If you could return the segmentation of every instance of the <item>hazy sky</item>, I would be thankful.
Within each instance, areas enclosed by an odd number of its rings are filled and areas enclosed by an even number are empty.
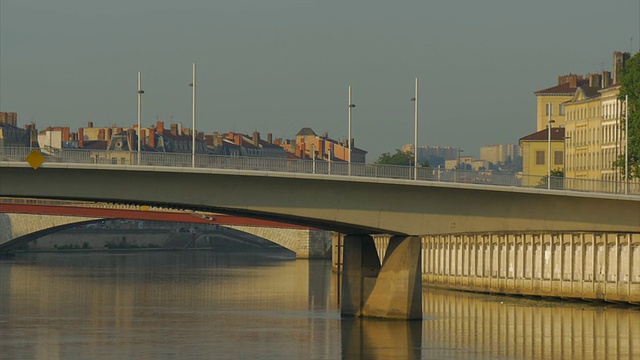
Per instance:
[[[413,141],[413,96],[415,76],[420,79],[420,145],[461,146],[467,154],[479,155],[480,145],[515,142],[536,129],[534,91],[554,85],[561,74],[610,70],[613,50],[637,52],[640,41],[640,0],[486,0],[482,1],[278,0],[115,0],[105,1],[69,0],[0,0],[0,111],[17,111],[20,126],[33,121],[40,130],[48,125],[85,126],[90,119],[97,126],[136,124],[137,71],[143,72],[143,126],[155,125],[156,119],[191,126],[191,63],[197,63],[197,128],[207,133],[227,131],[273,133],[275,137],[291,138],[304,126],[338,139],[347,137],[347,85],[353,85],[353,135],[357,146],[369,151],[368,161]]]

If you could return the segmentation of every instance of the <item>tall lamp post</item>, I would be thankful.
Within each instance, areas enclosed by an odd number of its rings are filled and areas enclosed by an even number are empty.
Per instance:
[[[551,152],[551,139],[552,125],[555,121],[551,119],[552,105],[550,102],[548,105],[548,124],[547,128],[548,132],[548,169],[547,188],[551,190],[551,172],[552,168],[551,163],[552,159]]]
[[[418,154],[418,77],[415,80],[415,93],[414,98],[410,99],[414,102],[414,180],[417,180],[417,176]]]
[[[142,94],[145,92],[141,88],[141,74],[142,73],[138,72],[138,80],[137,103],[137,113],[138,111],[137,118],[137,164],[140,165],[140,161],[141,139],[141,118]]]
[[[567,173],[568,169],[567,162],[567,156],[566,152],[567,146],[567,141],[571,139],[571,137],[566,135],[563,139],[563,147],[564,145],[563,152],[563,188],[561,189],[566,190],[567,188]]]
[[[192,68],[192,81],[189,85],[192,89],[192,167],[195,167],[196,141],[196,133],[197,135],[196,128],[196,65],[197,64],[193,63]]]
[[[456,172],[458,175],[458,182],[460,179],[460,175],[461,157],[461,153],[465,151],[459,147],[458,150],[457,166],[457,170]]]
[[[352,127],[352,110],[355,106],[352,101],[352,88],[349,84],[348,89],[348,138],[347,142],[348,148],[348,174],[350,177],[351,173],[352,148],[352,135],[351,131]]]
[[[628,95],[625,95],[625,194],[628,194],[629,177],[628,170],[629,172],[628,159],[628,105]]]

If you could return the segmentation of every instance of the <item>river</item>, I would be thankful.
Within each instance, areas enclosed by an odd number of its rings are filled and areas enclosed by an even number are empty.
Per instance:
[[[0,262],[0,359],[375,359],[625,359],[640,358],[640,311],[634,307],[595,303],[541,300],[534,298],[508,297],[429,289],[424,289],[424,320],[411,322],[340,319],[338,302],[337,279],[328,260],[295,260],[285,253],[215,253],[206,251],[140,252],[21,253],[13,260]]]

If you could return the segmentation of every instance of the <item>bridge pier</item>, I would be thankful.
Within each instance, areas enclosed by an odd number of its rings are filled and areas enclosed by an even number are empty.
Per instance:
[[[369,235],[347,235],[344,240],[343,267],[343,281],[341,305],[341,315],[348,316],[405,319],[422,319],[422,295],[420,259],[421,255],[421,242],[419,237],[411,236],[395,236],[390,239],[384,260],[380,262],[373,238]]]

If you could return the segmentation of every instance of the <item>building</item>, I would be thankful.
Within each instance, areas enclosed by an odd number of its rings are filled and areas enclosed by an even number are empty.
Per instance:
[[[9,126],[17,127],[17,113],[13,112],[0,112],[0,124],[11,125]]]
[[[565,145],[566,151],[565,178],[578,179],[570,184],[574,188],[600,186],[606,185],[611,188],[601,190],[615,191],[621,187],[616,183],[622,180],[621,169],[613,166],[614,161],[623,155],[625,146],[623,120],[623,104],[618,98],[620,88],[618,82],[621,70],[630,58],[630,53],[614,52],[612,72],[604,71],[600,74],[593,73],[586,76],[572,74],[558,77],[558,85],[535,92],[537,99],[537,131],[543,130],[549,124],[549,119],[553,120],[553,126],[565,127]],[[547,105],[551,103],[551,113]],[[523,154],[523,167],[526,161]]]
[[[527,186],[534,187],[539,186],[543,183],[545,178],[549,173],[549,169],[564,171],[565,141],[565,128],[559,127],[553,127],[551,130],[551,167],[549,167],[549,136],[548,129],[542,130],[519,139],[519,145],[521,149],[523,162],[523,177],[522,182],[523,186]]]
[[[564,126],[566,122],[566,103],[572,99],[579,88],[586,92],[591,93],[600,89],[610,86],[611,82],[611,73],[604,70],[602,74],[593,73],[588,75],[586,78],[581,75],[573,74],[558,76],[558,84],[552,87],[540,90],[535,92],[537,108],[537,132],[546,128],[550,117],[555,121],[554,126]]]
[[[7,147],[37,147],[37,141],[35,136],[35,126],[32,124],[25,126],[24,130],[17,126],[17,113],[13,112],[0,112],[0,148]]]
[[[448,160],[456,160],[456,161],[462,150],[460,148],[448,146],[444,147],[436,146],[420,146],[418,149],[418,163],[421,164],[428,160],[430,167],[446,166],[445,162]],[[400,149],[404,152],[414,153],[414,144],[406,144]]]
[[[590,188],[597,183],[599,187],[604,186],[608,188],[602,190],[615,192],[622,187],[616,182],[622,181],[622,169],[614,167],[614,163],[619,157],[624,155],[625,140],[624,133],[624,103],[617,98],[621,87],[618,83],[619,75],[626,62],[630,57],[630,53],[614,52],[613,57],[613,84],[602,83],[600,88],[596,89],[592,87],[577,87],[573,97],[565,103],[565,107],[567,115],[566,122],[567,152],[566,177],[580,180],[575,182],[574,187],[580,189],[581,187]]]
[[[267,140],[261,139],[260,132],[254,131],[251,136],[241,133],[231,132],[220,135],[216,132],[211,137],[210,144],[208,140],[208,145],[212,148],[212,152],[218,155],[258,157],[281,158],[287,158],[287,153],[284,148],[273,142],[273,137],[271,133],[267,133]]]
[[[350,154],[352,163],[365,163],[367,151],[357,148],[353,139],[351,139],[351,155],[349,152],[349,145],[346,141],[340,141],[329,138],[327,132],[320,137],[310,128],[307,127],[300,130],[296,135],[295,141],[285,141],[281,146],[287,151],[298,158],[305,159],[310,159],[314,157],[319,160],[332,161],[341,161],[348,162]]]
[[[516,161],[520,156],[519,147],[514,144],[500,144],[496,145],[490,145],[484,146],[480,148],[480,159],[488,162],[494,165],[509,163]]]

